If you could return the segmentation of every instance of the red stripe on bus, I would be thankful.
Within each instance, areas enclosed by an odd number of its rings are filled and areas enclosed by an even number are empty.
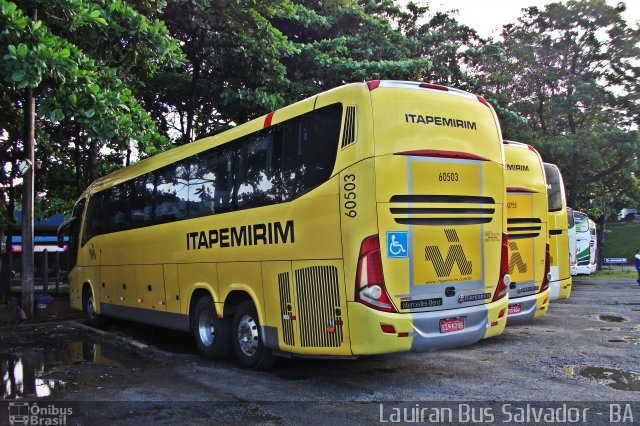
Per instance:
[[[267,128],[271,126],[272,122],[272,117],[273,119],[274,112],[270,112],[266,117],[265,119],[263,128]]]

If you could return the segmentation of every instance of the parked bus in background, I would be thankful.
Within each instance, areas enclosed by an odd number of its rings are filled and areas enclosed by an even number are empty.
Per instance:
[[[542,159],[539,154],[531,145],[510,141],[504,141],[505,159],[505,178],[507,197],[507,229],[509,240],[509,272],[511,279],[509,294],[508,324],[527,321],[545,315],[549,304],[550,264],[547,223],[548,209],[547,190]]]
[[[568,228],[569,222],[563,178],[559,169],[556,165],[548,163],[544,163],[544,169],[547,187],[549,210],[548,220],[550,253],[550,271],[551,275],[550,282],[551,300],[564,299],[570,297],[572,281],[570,273],[570,261]]]
[[[574,213],[576,225],[576,259],[577,257],[576,273],[586,275],[590,274],[595,271],[597,266],[596,259],[597,242],[596,233],[596,227],[594,222],[583,212],[575,211]]]
[[[222,358],[233,352],[242,366],[259,369],[270,367],[274,355],[347,357],[402,351],[420,351],[461,346],[502,333],[505,326],[509,284],[502,140],[496,114],[484,98],[444,86],[399,81],[374,81],[343,86],[314,96],[220,134],[165,152],[97,180],[84,192],[60,234],[70,232],[75,266],[70,274],[70,296],[72,307],[84,309],[92,323],[102,316],[118,317],[192,332],[200,352],[209,358]]]
[[[574,213],[573,209],[567,207],[568,215],[568,229],[570,264],[570,275],[573,276],[577,275],[577,268],[576,245],[576,233]]]

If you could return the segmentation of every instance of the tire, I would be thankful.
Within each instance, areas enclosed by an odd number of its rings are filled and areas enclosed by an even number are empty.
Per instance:
[[[211,359],[220,359],[229,356],[232,350],[230,330],[230,321],[226,319],[217,318],[217,313],[211,296],[202,296],[196,303],[192,316],[191,322],[196,344],[200,353],[205,357]]]
[[[87,322],[90,326],[97,327],[103,324],[103,317],[95,312],[94,299],[93,291],[89,288],[85,288],[83,291],[83,310],[85,313]]]
[[[252,301],[248,300],[243,302],[237,306],[233,317],[232,334],[233,347],[235,356],[239,363],[244,367],[256,370],[267,370],[275,365],[276,359],[269,349],[264,346],[262,339],[262,333],[256,309]]]

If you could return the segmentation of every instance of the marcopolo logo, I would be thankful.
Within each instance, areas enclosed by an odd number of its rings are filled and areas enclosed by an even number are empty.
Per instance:
[[[67,407],[58,407],[52,404],[48,404],[45,406],[39,406],[38,403],[22,402],[12,402],[8,404],[9,422],[10,426],[19,425],[39,425],[58,426],[67,425],[68,419],[73,413],[73,408]]]
[[[509,264],[509,274],[513,274],[515,269],[517,269],[519,273],[527,273],[527,266],[518,250],[517,244],[514,242],[509,242],[509,247],[511,252]]]
[[[425,261],[432,262],[437,275],[440,278],[450,276],[454,265],[458,266],[461,275],[471,275],[473,270],[472,262],[467,260],[463,248],[461,244],[453,244],[449,246],[446,258],[443,259],[439,246],[425,246]],[[459,243],[460,241],[455,229],[444,229],[448,243]]]

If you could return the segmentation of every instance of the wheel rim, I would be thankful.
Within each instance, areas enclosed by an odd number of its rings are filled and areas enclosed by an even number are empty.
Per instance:
[[[244,354],[249,357],[253,356],[257,352],[259,340],[257,323],[250,315],[244,315],[240,320],[238,327],[237,334],[240,348]]]
[[[87,299],[87,306],[86,308],[89,318],[93,318],[95,317],[95,313],[93,297],[92,295],[89,295]]]
[[[198,319],[198,328],[200,339],[203,344],[208,347],[212,345],[214,340],[215,332],[213,322],[213,314],[209,311],[205,310],[205,311],[200,312]]]

